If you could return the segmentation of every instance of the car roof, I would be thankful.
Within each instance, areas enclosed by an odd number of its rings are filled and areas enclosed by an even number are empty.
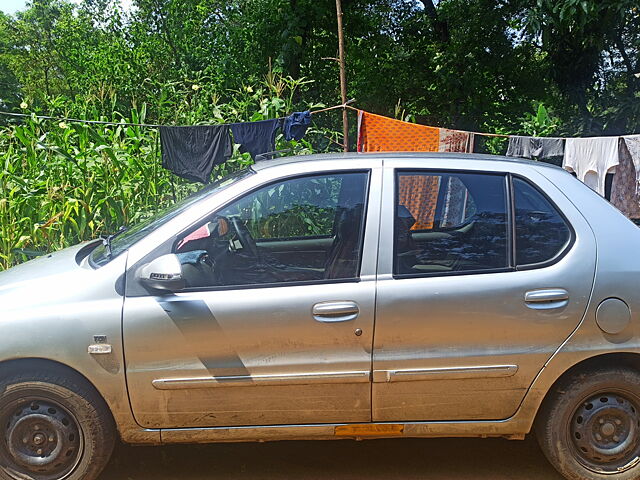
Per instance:
[[[332,153],[290,156],[256,161],[252,168],[257,171],[266,169],[277,166],[306,162],[329,160],[354,161],[361,162],[367,159],[412,159],[427,160],[446,159],[450,161],[460,160],[465,161],[473,160],[499,162],[510,164],[517,163],[539,168],[541,167],[546,168],[559,169],[560,167],[547,163],[518,158],[494,155],[440,152],[391,152],[359,153],[352,152],[348,153]],[[358,164],[362,167],[362,162]]]

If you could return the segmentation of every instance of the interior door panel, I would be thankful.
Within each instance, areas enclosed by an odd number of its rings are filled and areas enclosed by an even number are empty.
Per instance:
[[[317,268],[323,268],[329,251],[334,241],[333,237],[322,237],[298,239],[279,239],[264,241],[256,241],[257,245],[260,250],[266,252],[274,258],[281,261],[285,260],[290,264],[300,266],[311,266]]]

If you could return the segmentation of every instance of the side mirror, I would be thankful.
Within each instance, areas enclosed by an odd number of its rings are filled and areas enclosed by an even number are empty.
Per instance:
[[[149,263],[144,265],[138,270],[137,275],[138,280],[145,286],[153,289],[169,291],[177,291],[185,288],[186,284],[182,274],[182,267],[178,257],[174,254],[169,254],[158,257]]]

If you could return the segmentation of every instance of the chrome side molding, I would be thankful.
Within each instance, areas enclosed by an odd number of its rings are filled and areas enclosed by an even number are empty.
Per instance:
[[[470,379],[468,378],[492,378],[509,377],[515,375],[518,370],[518,365],[487,365],[485,366],[453,367],[418,369],[388,370],[375,370],[373,373],[373,382],[380,383],[406,381],[441,380]]]
[[[370,381],[370,371],[348,371],[346,372],[330,372],[312,373],[292,374],[258,375],[229,376],[213,377],[172,378],[158,379],[152,381],[152,385],[159,390],[197,389],[206,388],[229,387],[260,385],[285,385],[320,383],[366,383]]]

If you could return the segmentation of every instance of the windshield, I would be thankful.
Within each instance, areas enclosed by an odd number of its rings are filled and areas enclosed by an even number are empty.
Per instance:
[[[248,168],[226,176],[196,192],[177,203],[161,209],[151,216],[140,222],[113,238],[111,242],[111,256],[105,244],[98,246],[91,254],[89,258],[91,264],[94,268],[101,267],[131,247],[132,245],[163,224],[172,219],[202,199],[216,192],[220,191],[254,172]]]

